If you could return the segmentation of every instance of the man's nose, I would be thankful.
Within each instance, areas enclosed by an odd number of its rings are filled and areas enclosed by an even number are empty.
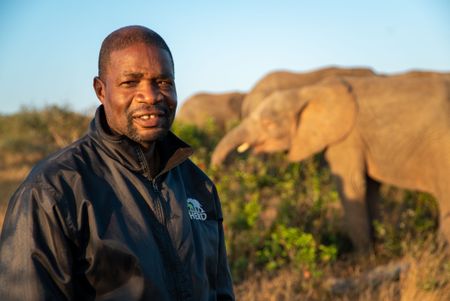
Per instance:
[[[162,96],[157,85],[152,83],[142,83],[138,92],[136,96],[136,100],[141,103],[144,103],[153,104],[161,101]]]

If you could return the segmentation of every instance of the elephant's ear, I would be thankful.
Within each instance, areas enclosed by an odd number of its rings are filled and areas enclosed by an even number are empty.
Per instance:
[[[342,139],[350,132],[354,125],[357,113],[357,103],[349,85],[339,81],[335,81],[306,87],[300,90],[300,98],[308,99],[308,103],[299,114],[297,126],[293,132],[291,137],[291,146],[289,150],[289,161],[300,161],[323,149],[329,145]]]

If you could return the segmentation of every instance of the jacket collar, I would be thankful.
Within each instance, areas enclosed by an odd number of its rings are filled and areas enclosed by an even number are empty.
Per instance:
[[[94,119],[90,123],[88,134],[107,155],[118,162],[125,167],[133,171],[143,173],[147,178],[150,175],[147,162],[142,149],[140,145],[123,135],[118,135],[111,132],[107,124],[103,104],[97,108]],[[176,136],[176,135],[169,131],[166,137],[156,143],[156,149],[159,153],[161,170],[158,175],[162,174],[166,172],[185,161],[189,156],[193,154],[193,149],[187,144]]]

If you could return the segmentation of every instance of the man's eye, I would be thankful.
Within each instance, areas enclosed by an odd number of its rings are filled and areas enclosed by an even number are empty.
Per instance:
[[[121,86],[130,87],[136,86],[138,83],[138,81],[134,80],[130,80],[126,81],[121,82],[120,86],[121,84]]]
[[[164,88],[169,88],[173,86],[173,81],[169,80],[162,80],[158,82],[158,85]]]

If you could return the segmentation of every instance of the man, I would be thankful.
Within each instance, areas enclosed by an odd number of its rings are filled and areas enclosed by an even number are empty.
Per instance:
[[[94,79],[94,89],[102,105],[98,109],[86,136],[38,164],[12,197],[4,223],[0,244],[0,300],[234,300],[230,274],[227,263],[222,224],[222,213],[215,186],[188,158],[193,150],[169,131],[174,118],[177,103],[172,55],[164,40],[156,33],[144,27],[131,26],[119,29],[108,36],[102,44],[99,59],[99,76]]]

